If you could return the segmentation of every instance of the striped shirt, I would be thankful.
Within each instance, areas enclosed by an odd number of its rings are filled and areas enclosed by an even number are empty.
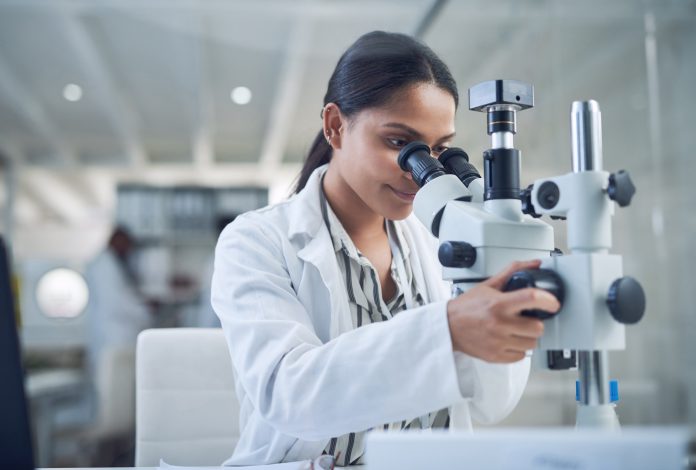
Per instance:
[[[322,184],[320,195],[322,217],[331,235],[338,265],[344,278],[354,329],[375,322],[386,321],[407,308],[406,295],[411,297],[414,306],[420,306],[426,303],[418,287],[409,262],[409,247],[405,242],[399,222],[387,220],[386,227],[393,249],[399,249],[404,265],[403,273],[407,279],[400,279],[399,270],[396,264],[397,256],[392,256],[391,273],[397,288],[394,296],[386,302],[383,299],[376,269],[371,263],[356,247],[329,205],[324,193]],[[363,464],[364,445],[367,431],[376,430],[382,431],[449,426],[449,414],[447,408],[430,414],[426,418],[427,423],[424,427],[420,417],[393,423],[388,423],[360,432],[353,432],[331,439],[324,452],[336,456],[337,465]]]

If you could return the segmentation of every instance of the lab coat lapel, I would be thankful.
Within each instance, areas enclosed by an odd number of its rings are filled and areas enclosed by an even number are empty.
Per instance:
[[[352,329],[352,322],[348,302],[347,294],[336,259],[333,244],[328,230],[323,222],[320,208],[319,187],[322,175],[326,169],[326,164],[313,172],[304,189],[296,196],[291,209],[293,213],[290,219],[289,234],[290,239],[297,249],[297,256],[306,263],[312,265],[318,272],[329,295],[330,301],[330,337],[334,338],[344,332]]]
[[[352,322],[350,318],[350,313],[346,289],[342,281],[342,276],[339,270],[330,236],[325,228],[320,230],[315,237],[311,238],[308,244],[298,252],[298,257],[306,263],[315,267],[323,281],[324,287],[328,290],[330,301],[330,337],[335,338],[340,334],[351,329]]]

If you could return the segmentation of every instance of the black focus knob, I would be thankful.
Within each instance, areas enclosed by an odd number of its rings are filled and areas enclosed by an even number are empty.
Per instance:
[[[523,213],[531,216],[535,218],[540,218],[541,214],[536,213],[532,201],[532,197],[533,184],[527,187],[527,188],[520,191],[521,208]]]
[[[551,181],[546,181],[541,184],[537,193],[537,198],[540,206],[544,209],[550,210],[554,208],[558,204],[560,197],[560,190],[557,184]]]
[[[620,171],[610,174],[607,191],[609,198],[618,203],[620,207],[625,207],[629,205],[634,194],[635,194],[636,190],[628,172],[624,170],[620,170]]]
[[[524,288],[537,288],[545,290],[549,292],[555,296],[561,305],[563,304],[565,290],[563,281],[557,273],[548,269],[536,269],[516,272],[511,275],[502,291],[512,291]],[[530,309],[521,311],[522,316],[538,318],[544,320],[552,317],[554,314],[542,310],[534,309]]]
[[[446,267],[457,268],[468,268],[474,265],[476,260],[476,249],[468,243],[459,241],[445,241],[440,246],[438,252],[438,257],[441,264]]]
[[[609,308],[611,314],[615,320],[623,324],[634,324],[640,321],[645,313],[646,301],[645,294],[642,287],[638,281],[631,277],[626,276],[618,279],[613,282],[609,289],[606,302]]]

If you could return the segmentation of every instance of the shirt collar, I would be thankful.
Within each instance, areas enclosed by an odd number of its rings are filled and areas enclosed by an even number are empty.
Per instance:
[[[329,230],[335,251],[345,250],[350,257],[360,261],[364,258],[360,253],[329,204],[323,189],[323,174],[322,176],[319,191],[320,202],[323,220]],[[387,220],[387,233],[390,238],[395,237],[398,247],[404,259],[408,259],[410,252],[407,242],[405,243],[401,224],[397,221]]]
[[[337,252],[343,249],[353,258],[358,258],[358,251],[354,244],[328,202],[323,187],[323,176],[320,183],[319,195],[320,199],[320,205],[323,221],[329,231],[335,251]]]

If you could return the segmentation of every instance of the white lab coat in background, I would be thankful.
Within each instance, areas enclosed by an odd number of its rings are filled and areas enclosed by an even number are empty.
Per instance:
[[[92,367],[99,363],[101,353],[108,349],[118,349],[135,348],[137,336],[139,332],[152,326],[152,321],[149,309],[143,298],[136,290],[129,279],[121,263],[111,249],[106,248],[93,259],[87,267],[86,274],[90,296],[88,311],[88,349],[89,359]]]
[[[353,329],[345,285],[337,264],[331,238],[321,216],[319,197],[320,176],[326,169],[326,165],[314,171],[304,191],[284,202],[242,215],[224,229],[217,244],[212,289],[212,304],[223,326],[235,371],[236,390],[240,403],[240,441],[226,465],[248,465],[308,459],[320,455],[331,437],[368,429],[385,423],[409,419],[467,400],[470,414],[475,420],[488,423],[502,419],[515,407],[523,391],[529,372],[529,359],[510,365],[493,365],[453,351],[446,313],[446,303],[450,296],[449,284],[441,280],[441,270],[437,260],[437,241],[412,214],[404,223],[404,235],[411,248],[411,264],[419,286],[425,286],[430,304],[400,313],[390,320]]]

